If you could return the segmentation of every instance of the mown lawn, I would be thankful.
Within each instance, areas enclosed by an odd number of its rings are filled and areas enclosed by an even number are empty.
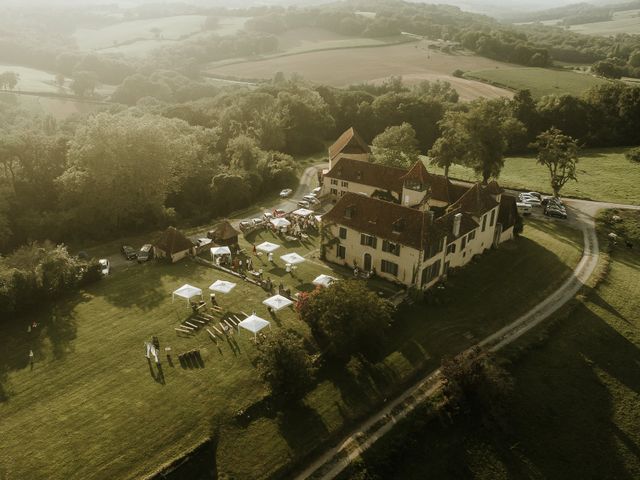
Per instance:
[[[216,278],[234,279],[186,260],[174,266],[154,263],[126,268],[74,297],[20,320],[3,323],[0,333],[4,345],[0,350],[0,471],[12,478],[46,479],[97,478],[139,478],[176,459],[210,436],[215,435],[215,470],[239,478],[264,478],[282,471],[290,461],[304,457],[325,440],[374,407],[402,383],[438,363],[442,354],[455,352],[506,323],[538,301],[570,272],[580,255],[580,234],[557,222],[531,222],[520,239],[487,254],[454,277],[434,305],[404,308],[389,335],[389,348],[378,356],[349,366],[329,366],[321,371],[318,386],[306,396],[302,406],[281,411],[267,407],[266,392],[254,369],[255,345],[244,332],[216,345],[202,331],[193,338],[177,338],[173,328],[190,313],[183,301],[171,302],[171,291],[187,282],[205,289]],[[206,366],[200,369],[183,369],[176,363],[162,362],[165,383],[158,382],[159,372],[145,360],[143,342],[158,334],[162,347],[172,346],[174,354],[199,347]],[[288,245],[277,252],[297,251],[310,259],[297,270],[298,279],[293,279],[280,267],[264,269],[267,275],[294,288],[307,289],[311,279],[321,272],[332,272],[317,259],[317,243],[311,241],[304,245]],[[255,312],[269,319],[269,315],[261,302],[267,295],[256,286],[241,282],[230,295],[218,295],[221,304],[232,312]],[[272,321],[272,329],[289,328],[308,334],[292,310],[282,310]],[[33,370],[28,365],[29,348],[36,354]],[[41,325],[27,334],[27,323],[36,320]],[[243,408],[250,414],[234,420],[234,413]],[[372,285],[377,291],[390,286],[382,282]],[[251,241],[273,240],[269,233]]]
[[[640,204],[640,163],[632,162],[625,158],[626,148],[586,149],[581,153],[577,169],[578,182],[568,182],[560,193],[564,196],[628,204]],[[534,156],[507,158],[503,169],[498,180],[502,186],[511,188],[533,190],[547,193],[551,193],[548,170],[544,167],[537,164]],[[451,168],[450,177],[465,180],[479,180],[471,169],[456,165]],[[440,169],[430,165],[429,169],[441,174]]]
[[[428,478],[459,479],[559,478],[640,479],[640,314],[640,251],[627,249],[621,241],[612,252],[610,270],[605,280],[571,311],[558,314],[555,321],[531,332],[501,354],[513,362],[509,368],[515,380],[515,392],[506,404],[506,414],[501,427],[463,418],[450,427],[436,420],[429,423],[418,436],[413,433],[402,452],[402,462],[380,463],[387,442],[393,442],[391,436],[366,454],[360,465],[342,478],[374,478],[377,473],[393,468],[398,478],[409,479]],[[640,241],[640,213],[621,212],[627,234],[636,247]],[[600,232],[604,235],[611,230],[607,227]],[[399,434],[408,426],[402,424]]]
[[[557,94],[569,94],[577,96],[592,87],[607,83],[609,81],[594,76],[568,71],[531,67],[519,67],[517,68],[501,68],[469,71],[464,74],[466,78],[483,81],[498,86],[515,90],[529,89],[534,97],[539,98],[546,95]]]

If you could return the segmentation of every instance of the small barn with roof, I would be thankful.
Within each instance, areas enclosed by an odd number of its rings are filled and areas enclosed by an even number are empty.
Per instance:
[[[208,232],[208,236],[212,241],[218,245],[225,246],[237,245],[240,232],[233,227],[229,222],[225,220],[216,226],[216,228]]]
[[[190,240],[181,232],[174,227],[170,226],[164,231],[154,245],[155,255],[158,258],[165,258],[174,263],[184,258],[189,255],[195,255],[195,244]]]

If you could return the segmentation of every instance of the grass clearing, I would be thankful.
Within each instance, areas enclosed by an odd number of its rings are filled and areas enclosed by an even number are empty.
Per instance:
[[[519,67],[517,68],[508,68],[488,69],[468,71],[465,75],[466,78],[487,82],[493,85],[514,90],[528,89],[536,99],[546,95],[557,94],[569,94],[578,96],[588,89],[609,82],[607,80],[587,74],[551,69],[532,67]]]
[[[514,362],[508,367],[515,380],[515,391],[506,408],[507,415],[500,426],[464,419],[451,426],[435,421],[430,422],[420,435],[412,435],[402,452],[402,462],[394,463],[396,478],[490,478],[498,480],[513,478],[604,478],[631,479],[640,477],[640,397],[640,316],[640,286],[637,280],[640,267],[640,251],[627,249],[622,242],[612,251],[609,273],[605,279],[569,312],[559,313],[553,323],[540,326],[502,353]],[[618,212],[630,239],[637,245],[640,241],[640,212]],[[370,474],[376,474],[376,453],[384,451],[386,443],[394,440],[390,436],[365,455],[360,467],[368,468]],[[600,231],[602,237],[611,230],[605,228]],[[342,478],[365,478],[354,474]]]
[[[472,55],[450,55],[427,49],[425,41],[388,46],[353,48],[347,48],[310,52],[264,59],[237,61],[223,65],[212,65],[205,71],[209,74],[228,78],[251,79],[271,79],[276,72],[282,72],[288,75],[296,73],[311,81],[340,87],[355,83],[369,82],[374,83],[383,81],[391,76],[402,76],[407,83],[417,83],[424,80],[447,80],[457,89],[464,100],[482,97],[494,98],[513,95],[509,91],[480,82],[453,77],[452,72],[457,69],[470,70],[497,68],[509,68],[511,65]]]
[[[50,115],[57,119],[62,120],[76,114],[85,115],[95,112],[107,106],[102,104],[87,102],[59,97],[52,97],[32,95],[24,95],[0,92],[0,103],[7,103],[24,109],[36,114],[46,115]]]
[[[628,204],[640,204],[640,164],[627,160],[624,154],[627,148],[610,148],[602,149],[582,150],[577,168],[578,182],[568,182],[560,193],[565,196]],[[508,188],[532,190],[551,194],[548,170],[544,167],[537,164],[534,156],[507,158],[499,179],[501,185]],[[465,180],[479,180],[471,169],[456,165],[450,169],[450,177]],[[441,173],[437,167],[432,166],[427,167],[437,173]]]
[[[216,346],[202,331],[194,338],[176,338],[173,328],[190,313],[182,301],[171,302],[170,292],[187,281],[204,289],[214,280],[228,275],[185,261],[176,265],[156,263],[130,266],[73,297],[29,317],[0,327],[0,335],[11,348],[0,349],[0,437],[0,470],[12,476],[31,479],[86,478],[100,472],[101,478],[139,478],[184,454],[216,432],[216,469],[237,478],[265,478],[283,468],[293,459],[299,459],[371,409],[416,374],[438,365],[442,355],[455,352],[512,320],[557,286],[570,272],[580,256],[580,234],[559,222],[530,220],[522,238],[487,253],[452,278],[436,304],[403,308],[390,334],[388,348],[359,367],[330,366],[321,371],[319,385],[306,396],[303,406],[276,412],[264,407],[265,392],[252,364],[255,349],[248,334],[237,335],[234,355],[229,341]],[[150,368],[143,355],[143,341],[158,334],[162,349],[169,344],[175,353],[200,347],[206,367],[187,371],[162,362],[166,385],[154,381],[155,367]],[[280,268],[265,268],[266,276],[304,290],[315,274],[332,271],[318,260],[316,241],[279,249],[275,257],[294,250],[309,258],[296,272],[304,281],[293,280]],[[267,295],[256,286],[240,282],[230,295],[218,295],[221,305],[233,312],[246,311],[270,318],[261,302]],[[272,322],[273,329],[288,328],[308,333],[291,310],[282,310]],[[234,420],[233,413],[242,408],[251,412],[249,420]],[[371,288],[392,292],[392,286],[379,280]],[[28,365],[28,349],[34,350],[36,362],[32,372]],[[33,332],[27,333],[26,324],[36,319],[41,325]],[[251,241],[275,240],[270,233],[261,233]],[[331,267],[337,275],[351,273],[340,267]]]

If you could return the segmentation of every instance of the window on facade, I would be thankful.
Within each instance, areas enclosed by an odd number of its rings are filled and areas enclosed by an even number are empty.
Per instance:
[[[422,285],[429,283],[440,275],[440,271],[441,261],[439,260],[434,263],[428,267],[423,270],[422,275]]]
[[[385,252],[391,253],[397,256],[401,255],[400,254],[400,245],[389,241],[387,240],[383,240],[382,246],[382,250]]]
[[[332,189],[331,187],[330,192],[332,195],[337,195],[337,189],[333,188]]]
[[[457,244],[453,243],[449,245],[448,244],[447,250],[447,254],[455,253],[456,251],[456,245]]]
[[[493,227],[495,222],[496,212],[495,208],[493,211],[492,209],[490,223],[490,227]]]
[[[392,275],[397,276],[398,272],[398,265],[395,263],[386,260],[382,260],[381,263],[381,271]]]
[[[467,237],[463,237],[461,241],[461,250],[465,250],[464,249],[466,246],[467,241]]]
[[[355,207],[351,206],[350,206],[345,209],[345,215],[344,213],[345,218],[349,219],[353,218],[354,212],[355,214]]]
[[[486,215],[483,215],[482,220],[482,226],[481,231],[484,232],[486,228],[486,223],[487,219]]]
[[[347,192],[343,191],[340,191],[340,196],[345,196],[343,195]]]
[[[340,227],[339,230],[339,238],[344,239],[348,238],[347,237],[347,229],[343,227]]]
[[[345,259],[346,257],[346,249],[345,247],[341,245],[337,245],[337,257],[341,259]]]
[[[365,234],[361,234],[361,245],[369,246],[375,249],[377,246],[377,238],[374,236],[369,235]]]
[[[331,185],[338,185],[338,181],[337,179],[333,179],[332,177],[331,181]]]
[[[348,187],[348,185],[349,185],[347,181],[342,181],[341,184],[342,187]]]
[[[470,232],[468,236],[468,240],[470,241],[475,239],[476,231],[477,230],[474,230]]]
[[[431,241],[425,249],[424,256],[424,260],[431,258],[442,251],[444,244],[444,238],[441,238],[437,241]]]

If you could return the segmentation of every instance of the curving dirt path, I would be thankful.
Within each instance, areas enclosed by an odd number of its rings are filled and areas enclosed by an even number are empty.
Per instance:
[[[572,274],[559,289],[509,325],[482,340],[479,345],[492,351],[496,351],[514,341],[547,318],[572,299],[587,282],[596,268],[599,258],[599,248],[595,225],[595,217],[600,210],[612,208],[640,210],[640,206],[566,199],[565,202],[570,209],[572,221],[582,230],[584,244],[582,257]],[[329,480],[334,478],[380,438],[391,430],[396,423],[407,415],[436,391],[441,381],[440,370],[436,369],[358,426],[337,445],[324,453],[296,477],[296,480],[313,479]]]

